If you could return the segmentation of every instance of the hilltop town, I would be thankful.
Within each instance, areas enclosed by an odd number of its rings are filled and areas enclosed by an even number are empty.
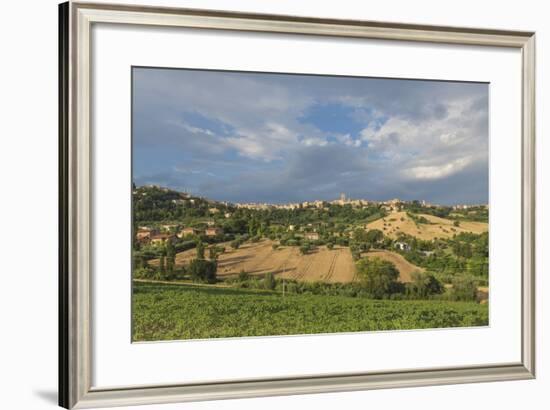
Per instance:
[[[336,199],[330,201],[322,200],[317,200],[279,204],[263,203],[233,203],[225,201],[218,201],[198,196],[194,196],[186,192],[178,192],[168,188],[152,185],[133,189],[133,194],[140,202],[149,199],[153,201],[163,197],[158,194],[166,193],[163,206],[169,209],[171,204],[174,208],[192,209],[199,210],[196,216],[203,219],[193,221],[192,226],[184,226],[172,219],[172,223],[154,223],[150,226],[137,225],[136,239],[141,242],[148,241],[155,243],[160,243],[175,236],[181,238],[192,235],[203,235],[207,237],[214,238],[224,234],[224,219],[231,219],[235,211],[240,210],[262,211],[293,210],[311,210],[328,211],[335,207],[344,207],[356,210],[378,209],[377,216],[381,217],[386,214],[394,213],[404,210],[412,210],[416,213],[423,210],[436,216],[454,217],[459,219],[483,221],[487,218],[478,216],[487,214],[488,204],[461,204],[446,206],[428,203],[424,200],[407,201],[399,199],[379,201],[363,199],[353,199],[348,197],[343,193]],[[319,240],[317,229],[311,222],[303,226],[288,223],[287,230],[292,231],[298,230],[305,231],[306,238],[312,240]],[[169,221],[171,217],[167,216],[160,219]],[[149,218],[137,218],[144,221]],[[150,218],[151,223],[156,218]]]
[[[172,200],[173,203],[178,205],[193,204],[198,199],[211,203],[218,203],[222,205],[255,210],[282,209],[294,209],[312,207],[321,209],[330,205],[338,205],[342,206],[347,205],[354,207],[365,207],[371,205],[379,205],[390,211],[397,208],[401,204],[409,204],[416,203],[422,207],[451,208],[455,210],[465,210],[475,208],[483,208],[488,209],[488,204],[465,204],[443,205],[429,203],[425,200],[413,200],[409,201],[396,198],[387,200],[352,199],[344,193],[340,193],[338,199],[328,200],[315,200],[298,202],[276,203],[240,202],[218,201],[199,196],[195,196],[187,192],[181,192],[157,185],[146,185],[141,188],[147,188],[164,192],[177,192],[179,197]],[[133,190],[133,194],[140,194],[137,188]],[[147,191],[142,191],[140,195],[147,195]]]

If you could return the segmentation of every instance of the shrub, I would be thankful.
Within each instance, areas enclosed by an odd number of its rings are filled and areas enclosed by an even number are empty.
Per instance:
[[[238,280],[242,282],[247,281],[250,277],[250,276],[246,271],[242,270],[239,272],[238,279]]]
[[[152,269],[148,267],[138,267],[140,268],[135,268],[133,272],[133,277],[137,279],[149,279],[153,278],[155,271]]]
[[[193,259],[190,263],[188,269],[189,274],[191,278],[194,282],[211,283],[216,283],[216,276],[217,264],[216,262],[202,259]]]
[[[238,249],[240,247],[241,243],[239,239],[237,239],[233,240],[230,244],[230,246],[234,249]]]
[[[353,260],[355,261],[359,260],[361,256],[361,251],[360,247],[355,244],[353,244],[350,246],[350,250]]]
[[[307,243],[303,243],[300,247],[300,253],[304,255],[310,252],[312,248],[311,244]]]
[[[413,272],[411,276],[412,276],[412,282],[406,285],[406,292],[409,297],[416,298],[426,298],[430,296],[435,295],[442,294],[444,291],[444,287],[442,284],[434,275],[425,273],[417,272]]]
[[[472,277],[468,276],[461,276],[463,277],[458,277],[453,280],[452,285],[449,296],[451,300],[460,301],[469,301],[476,300],[477,294],[477,284],[476,280]]]
[[[332,250],[334,247],[334,243],[330,242],[328,242],[326,246],[327,246],[327,249]]]

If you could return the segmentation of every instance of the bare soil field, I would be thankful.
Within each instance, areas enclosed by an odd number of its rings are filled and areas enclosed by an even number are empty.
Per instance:
[[[393,212],[384,218],[372,222],[367,225],[367,229],[379,229],[386,235],[393,238],[397,238],[400,232],[411,235],[423,240],[432,240],[435,238],[449,238],[456,234],[463,232],[470,232],[478,234],[488,231],[488,224],[483,222],[460,222],[459,226],[455,227],[452,220],[447,219],[425,214],[420,214],[417,216],[426,218],[430,222],[429,224],[417,223],[408,216],[406,212]]]
[[[245,243],[238,249],[233,249],[227,244],[218,244],[218,246],[225,246],[226,251],[219,256],[217,275],[221,278],[235,276],[244,271],[251,275],[263,275],[270,271],[277,277],[309,282],[320,281],[334,283],[348,283],[356,280],[356,271],[349,247],[336,247],[331,250],[322,245],[307,255],[302,255],[297,247],[280,247],[276,250],[272,249],[272,241],[264,239],[256,243]],[[404,282],[410,281],[411,272],[422,269],[408,262],[399,254],[384,250],[377,250],[363,254],[368,257],[375,256],[393,262],[400,272],[400,280]],[[192,249],[176,254],[176,266],[182,266],[188,264],[190,260],[196,257],[196,250]],[[158,266],[158,258],[149,262],[152,266]]]
[[[298,247],[282,246],[275,250],[271,247],[274,242],[264,239],[256,243],[246,243],[237,249],[231,248],[228,243],[217,245],[225,247],[225,252],[218,257],[218,265],[217,276],[222,277],[237,276],[242,270],[251,275],[263,275],[268,272],[272,272],[276,277],[292,279],[303,281],[317,281],[346,283],[355,280],[355,266],[349,248],[345,247],[330,250],[323,246],[306,255],[301,254]],[[188,264],[190,260],[196,257],[196,249],[190,249],[176,255],[176,267]],[[158,266],[158,258],[148,262],[153,266]]]
[[[377,257],[381,259],[389,261],[395,264],[400,273],[399,280],[404,283],[412,281],[411,275],[413,271],[418,271],[422,272],[426,270],[413,264],[408,261],[401,255],[397,253],[385,250],[373,250],[361,255],[370,258]]]

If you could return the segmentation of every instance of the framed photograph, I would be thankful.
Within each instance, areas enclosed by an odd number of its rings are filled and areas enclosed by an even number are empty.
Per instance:
[[[534,378],[534,231],[535,227],[534,138],[534,33],[183,9],[70,2],[60,5],[59,125],[60,129],[60,373],[60,406],[78,408],[298,394]]]

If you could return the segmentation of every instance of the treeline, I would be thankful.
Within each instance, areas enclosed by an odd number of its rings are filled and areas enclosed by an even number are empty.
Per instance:
[[[172,221],[177,221],[186,218],[204,218],[210,215],[209,210],[214,204],[203,198],[195,197],[184,197],[178,192],[171,190],[154,186],[145,186],[143,187],[134,187],[133,194],[133,213],[135,222],[144,223]],[[232,210],[232,208],[222,203],[215,203],[215,207],[222,213],[227,212]]]
[[[427,214],[443,218],[458,220],[464,220],[480,222],[488,222],[489,214],[489,210],[483,206],[473,206],[466,209],[453,209],[453,207],[447,206],[425,206],[419,201],[415,200],[410,202],[399,204],[399,208],[410,213]]]
[[[332,296],[361,297],[371,299],[409,300],[428,300],[473,301],[477,300],[477,283],[473,278],[465,277],[457,278],[448,290],[443,285],[434,275],[418,272],[413,273],[413,280],[409,283],[402,283],[398,281],[399,273],[393,263],[376,258],[363,258],[357,264],[358,274],[360,279],[358,282],[346,283],[306,282],[289,279],[275,278],[273,274],[269,272],[262,276],[250,275],[244,271],[240,272],[238,276],[226,279],[224,284],[239,288],[271,290],[289,295],[300,295],[305,294]]]

